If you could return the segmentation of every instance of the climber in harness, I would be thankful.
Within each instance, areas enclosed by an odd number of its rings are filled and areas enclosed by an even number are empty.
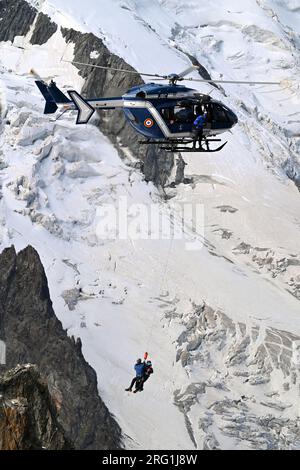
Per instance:
[[[207,113],[202,113],[204,112],[200,109],[196,111],[198,115],[196,118],[193,123],[193,148],[196,149],[196,145],[198,141],[199,143],[199,149],[203,149],[201,144],[203,137],[203,128],[206,122],[207,117]]]
[[[135,393],[138,391],[143,391],[143,387],[145,382],[150,378],[151,374],[153,374],[153,370],[152,363],[149,359],[145,364],[145,370],[143,376],[142,381],[138,382],[140,383],[136,385],[136,390],[133,392]]]
[[[127,391],[132,392],[133,387],[135,384],[135,388],[134,393],[138,392],[143,390],[143,385],[145,382],[150,376],[153,371],[151,361],[146,362],[148,355],[146,351],[144,355],[144,361],[142,362],[141,358],[137,359],[136,363],[134,367],[136,374],[137,375],[133,378],[129,388],[124,389]],[[152,372],[150,372],[150,369],[152,369]]]

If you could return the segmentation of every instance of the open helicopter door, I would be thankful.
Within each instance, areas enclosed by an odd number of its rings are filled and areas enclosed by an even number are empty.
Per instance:
[[[78,112],[76,123],[77,124],[87,124],[92,116],[94,114],[95,110],[84,98],[75,91],[71,90],[72,91],[68,91],[68,93],[76,108]]]

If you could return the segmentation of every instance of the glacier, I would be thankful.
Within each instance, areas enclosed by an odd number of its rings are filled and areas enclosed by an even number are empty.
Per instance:
[[[13,244],[19,250],[31,243],[38,251],[46,271],[55,312],[69,334],[81,338],[84,356],[98,374],[100,395],[121,426],[126,449],[300,449],[299,393],[300,367],[297,359],[300,345],[300,157],[299,67],[300,59],[300,5],[297,1],[253,0],[223,2],[219,1],[173,0],[85,0],[29,0],[30,4],[51,18],[59,27],[44,45],[31,45],[30,38],[34,27],[25,35],[0,43],[0,249]],[[184,154],[186,182],[161,188],[146,180],[136,165],[140,155],[124,149],[125,157],[101,130],[97,120],[87,126],[75,127],[73,115],[64,116],[57,121],[43,115],[43,101],[29,72],[33,68],[44,78],[51,77],[64,89],[82,89],[84,81],[77,68],[61,59],[73,61],[74,46],[64,40],[60,27],[93,34],[101,39],[108,49],[140,72],[167,74],[185,69],[193,56],[215,79],[258,80],[270,79],[283,82],[281,87],[224,85],[218,88],[196,83],[194,88],[218,98],[237,113],[240,122],[228,137],[228,144],[221,153],[208,156]],[[194,235],[201,249],[188,250],[184,239],[99,239],[99,210],[106,204],[117,206],[123,197],[129,203],[159,207],[166,222],[180,223],[173,215],[181,204],[201,204],[204,212],[204,233]],[[124,390],[131,378],[134,361],[147,349],[154,364],[154,374],[146,385],[144,393],[129,397]],[[175,182],[174,168],[168,183]]]

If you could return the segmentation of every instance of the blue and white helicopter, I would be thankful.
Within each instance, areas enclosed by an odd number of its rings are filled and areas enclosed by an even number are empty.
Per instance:
[[[149,83],[136,86],[127,91],[123,96],[91,99],[84,98],[77,92],[73,90],[67,91],[68,97],[51,81],[49,85],[41,79],[35,81],[46,101],[44,114],[51,114],[59,110],[63,113],[70,110],[77,110],[77,117],[76,124],[84,124],[88,123],[95,111],[122,109],[129,124],[140,134],[146,138],[139,143],[146,145],[157,144],[162,148],[168,151],[201,152],[218,152],[225,146],[227,141],[214,149],[210,149],[210,142],[218,142],[222,140],[215,137],[231,129],[238,121],[236,114],[221,102],[214,99],[209,95],[200,93],[196,90],[177,84],[183,80],[214,84],[242,84],[279,85],[281,82],[260,82],[220,80],[185,78],[191,72],[200,69],[194,65],[178,74],[164,75],[140,73],[134,71],[72,61],[71,64],[134,74],[149,77],[159,80],[167,80],[169,84]],[[206,117],[198,148],[196,148],[193,124],[197,116],[205,113]],[[193,147],[188,146],[193,143]],[[200,144],[204,144],[205,148]]]

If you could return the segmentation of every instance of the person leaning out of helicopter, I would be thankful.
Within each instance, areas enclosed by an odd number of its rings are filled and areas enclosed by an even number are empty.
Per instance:
[[[193,135],[193,147],[195,150],[197,141],[199,142],[199,148],[201,149],[202,147],[201,142],[203,138],[203,129],[205,124],[207,120],[207,113],[203,111],[201,107],[197,107],[196,110],[196,116],[197,116],[193,123],[193,127],[192,131]]]

